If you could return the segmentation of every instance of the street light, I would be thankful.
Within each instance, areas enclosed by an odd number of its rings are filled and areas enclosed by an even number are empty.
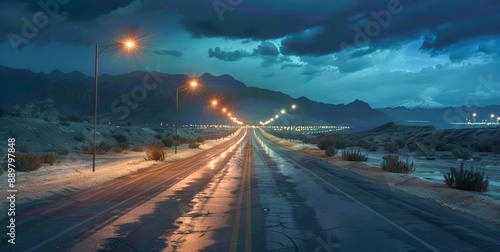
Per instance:
[[[189,85],[191,88],[195,88],[198,84],[197,82],[193,80],[193,81],[181,85],[177,84],[176,85],[176,113],[175,132],[175,143],[174,141],[175,149],[175,154],[177,154],[177,149],[179,135],[178,137],[178,98],[179,91],[180,89]]]
[[[93,142],[93,148],[92,171],[95,172],[95,166],[96,144],[96,130],[97,120],[98,98],[98,62],[99,58],[104,51],[110,48],[122,46],[128,49],[135,47],[135,43],[134,42],[129,40],[124,42],[116,43],[109,45],[105,47],[100,51],[99,52],[99,47],[97,43],[96,42],[95,53],[95,86],[94,109],[94,119]]]
[[[292,141],[292,118],[291,117],[289,121],[290,127],[289,126],[290,131],[290,139],[288,140]],[[296,111],[294,110],[298,107],[294,104],[292,104],[291,107],[292,111]]]
[[[216,122],[215,124],[217,127],[218,123],[218,113],[216,107],[218,103],[218,102],[217,100],[213,100],[212,103],[213,107],[214,106],[216,114]]]

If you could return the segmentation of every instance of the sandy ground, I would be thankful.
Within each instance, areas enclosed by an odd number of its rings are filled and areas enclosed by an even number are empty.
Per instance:
[[[292,142],[278,138],[261,131],[265,137],[274,142],[292,150],[301,151],[305,153],[325,160],[339,167],[388,185],[397,190],[426,199],[445,207],[463,212],[497,225],[500,225],[500,190],[499,181],[490,179],[489,191],[481,193],[454,189],[447,186],[443,181],[441,174],[430,175],[423,172],[415,172],[411,174],[401,174],[385,172],[378,166],[362,162],[345,161],[338,154],[333,157],[327,157],[324,152],[318,149],[315,145],[296,142]],[[429,169],[429,167],[419,167],[417,164],[417,171],[420,169]]]
[[[37,170],[30,172],[16,172],[15,185],[17,190],[16,197],[16,204],[21,204],[24,202],[51,196],[63,196],[68,193],[89,188],[145,169],[153,169],[178,160],[188,158],[198,153],[234,138],[241,129],[229,137],[222,139],[205,141],[198,149],[189,149],[186,144],[182,145],[178,147],[178,153],[174,155],[174,148],[167,148],[167,158],[162,162],[144,160],[145,152],[138,152],[128,151],[120,153],[110,153],[96,156],[96,171],[92,173],[92,155],[72,154],[63,157],[60,162],[51,166],[45,165]],[[0,210],[0,216],[5,217],[7,212],[7,198],[8,194],[7,190],[8,182],[7,172],[4,172],[0,178],[0,197],[1,201]]]

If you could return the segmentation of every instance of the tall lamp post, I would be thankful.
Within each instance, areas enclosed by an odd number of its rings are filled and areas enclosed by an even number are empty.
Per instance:
[[[179,135],[178,137],[178,110],[179,112],[178,98],[179,90],[184,87],[184,88],[188,86],[188,85],[193,88],[194,88],[199,84],[195,81],[191,81],[190,83],[186,83],[181,85],[177,84],[176,87],[176,112],[175,131],[175,139],[174,143],[175,147],[174,146],[175,150],[174,154],[177,154],[177,149]]]
[[[213,107],[214,105],[216,116],[216,120],[215,125],[218,125],[218,112],[216,108],[218,102],[216,101],[218,100],[213,100],[212,103]]]
[[[104,51],[110,48],[115,47],[119,47],[121,46],[129,49],[135,47],[135,43],[132,41],[125,41],[127,42],[116,43],[109,45],[105,47],[100,51],[99,52],[99,47],[97,43],[96,42],[95,53],[95,86],[94,109],[94,119],[93,142],[93,148],[92,153],[93,151],[92,166],[92,171],[95,172],[95,160],[96,150],[96,132],[97,120],[98,98],[98,62],[99,58]]]
[[[290,141],[292,141],[292,121],[291,119],[293,118],[290,118]],[[294,110],[298,107],[294,104],[292,104],[291,107],[292,111],[296,111]]]

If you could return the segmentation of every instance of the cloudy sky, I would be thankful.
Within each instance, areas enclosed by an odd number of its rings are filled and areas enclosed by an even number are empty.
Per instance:
[[[51,0],[36,0],[14,1],[0,1],[0,65],[48,73],[56,69],[66,72],[77,70],[93,77],[95,44],[104,45],[135,37],[141,48],[128,52],[116,50],[104,54],[100,59],[100,72],[110,74],[124,73],[137,70],[157,70],[168,73],[180,73],[196,76],[207,72],[214,75],[229,74],[247,85],[280,91],[295,97],[305,96],[313,100],[334,104],[348,103],[358,98],[377,108],[403,105],[439,106],[500,104],[500,1],[494,0],[289,0],[112,0],[105,1]]]

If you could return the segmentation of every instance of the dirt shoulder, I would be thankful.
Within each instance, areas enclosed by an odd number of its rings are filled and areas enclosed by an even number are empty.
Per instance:
[[[499,202],[482,196],[477,192],[458,190],[449,187],[444,183],[437,183],[428,181],[417,177],[411,176],[411,174],[400,174],[385,172],[379,168],[367,164],[362,162],[355,162],[343,160],[340,156],[327,157],[323,151],[312,148],[308,145],[290,142],[278,138],[267,133],[260,129],[261,133],[269,140],[291,150],[300,151],[311,156],[330,162],[338,167],[387,185],[393,188],[407,193],[433,202],[442,206],[469,214],[475,217],[500,226],[500,206]]]

